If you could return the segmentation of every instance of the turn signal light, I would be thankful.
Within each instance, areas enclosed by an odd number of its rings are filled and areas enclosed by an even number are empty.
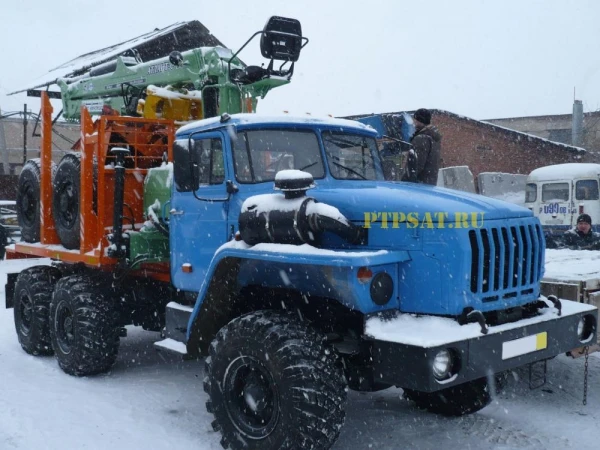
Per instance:
[[[359,282],[364,284],[369,283],[373,276],[373,274],[372,270],[366,267],[362,267],[358,269],[357,276]]]

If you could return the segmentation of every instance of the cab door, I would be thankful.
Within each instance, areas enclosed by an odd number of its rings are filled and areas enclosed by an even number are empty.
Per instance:
[[[174,148],[174,188],[171,200],[170,220],[171,277],[174,286],[179,289],[199,291],[215,251],[228,240],[227,229],[227,219],[229,208],[229,196],[227,192],[227,149],[228,141],[221,132],[192,134],[190,138],[176,140]]]
[[[541,196],[538,216],[543,226],[553,227],[560,229],[566,229],[571,227],[573,206],[571,193],[573,189],[573,184],[572,180],[552,180],[554,181],[541,183]]]
[[[584,213],[589,214],[592,219],[592,224],[596,231],[600,221],[600,203],[598,179],[596,178],[583,178],[574,180],[574,196],[575,210],[572,219],[572,225],[575,226],[578,215]]]

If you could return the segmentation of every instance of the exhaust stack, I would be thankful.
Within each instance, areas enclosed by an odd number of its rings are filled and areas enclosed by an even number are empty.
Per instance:
[[[583,134],[583,105],[581,100],[574,100],[573,108],[572,123],[572,146],[580,146],[582,142]]]

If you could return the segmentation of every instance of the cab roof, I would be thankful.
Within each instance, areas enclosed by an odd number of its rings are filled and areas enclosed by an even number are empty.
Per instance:
[[[377,133],[372,127],[353,120],[331,118],[327,117],[323,118],[307,116],[292,116],[286,115],[276,116],[272,116],[244,113],[246,114],[232,114],[228,120],[221,122],[221,117],[214,117],[193,122],[183,126],[177,130],[177,136],[182,136],[193,132],[208,131],[230,126],[260,126],[262,125],[275,127],[280,126],[289,127],[294,125],[305,127],[336,128],[343,128],[347,131],[353,130],[370,134],[376,137]]]

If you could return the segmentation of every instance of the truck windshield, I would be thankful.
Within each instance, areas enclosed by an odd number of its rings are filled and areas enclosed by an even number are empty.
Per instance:
[[[330,172],[334,178],[339,179],[368,180],[383,180],[383,175],[376,162],[377,154],[377,145],[375,139],[357,135],[352,135],[345,133],[337,132],[323,131],[322,136]]]
[[[281,170],[294,169],[309,172],[316,179],[324,177],[324,167],[317,137],[315,133],[309,130],[269,129],[238,132],[237,137],[233,144],[234,163],[237,181],[241,183],[257,183],[274,180],[276,173]]]

